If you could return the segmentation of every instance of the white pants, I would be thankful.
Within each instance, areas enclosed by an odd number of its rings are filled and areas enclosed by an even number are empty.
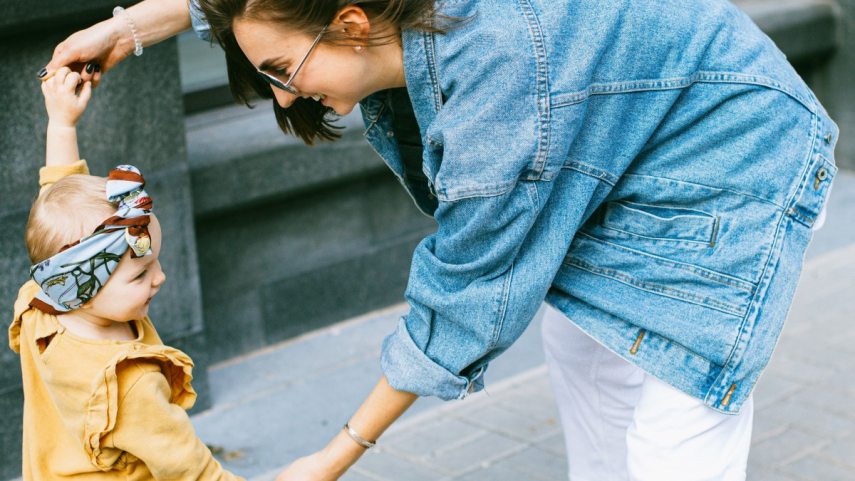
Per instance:
[[[542,332],[547,364],[565,435],[570,481],[745,481],[753,418],[753,399],[749,397],[738,415],[726,415],[710,409],[700,401],[647,374],[610,351],[581,331],[557,310],[547,307],[542,326]]]

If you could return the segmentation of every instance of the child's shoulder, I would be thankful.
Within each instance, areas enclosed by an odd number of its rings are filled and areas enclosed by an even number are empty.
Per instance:
[[[22,329],[25,318],[31,319],[36,331],[43,331],[51,327],[52,321],[56,321],[55,316],[51,316],[31,307],[30,303],[36,296],[41,289],[34,281],[30,280],[25,283],[19,290],[18,296],[14,304],[13,311],[13,319],[8,330],[8,339],[10,348],[20,354]]]
[[[196,394],[191,385],[193,362],[186,354],[179,350],[165,345],[151,345],[139,343],[134,343],[130,348],[118,354],[106,368],[103,379],[106,381],[98,388],[103,388],[107,392],[116,392],[121,399],[132,391],[142,391],[141,395],[151,394],[151,390],[135,389],[138,385],[165,382],[168,387],[168,401],[189,410],[195,402]],[[108,385],[115,378],[115,386]]]

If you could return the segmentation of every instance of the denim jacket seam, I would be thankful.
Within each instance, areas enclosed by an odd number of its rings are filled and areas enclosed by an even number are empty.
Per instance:
[[[731,351],[722,365],[722,369],[714,382],[712,390],[718,394],[730,388],[729,378],[738,367],[747,342],[746,338],[749,330],[753,325],[749,327],[748,320],[755,315],[758,306],[757,297],[768,289],[768,281],[763,289],[757,289],[753,292],[746,311],[741,321],[737,336],[733,344]],[[786,216],[781,215],[779,219],[776,227],[773,245],[769,252],[775,252],[775,247],[780,241],[783,234],[781,230]],[[769,270],[774,255],[768,255],[761,271],[759,286],[763,284]],[[735,362],[738,366],[732,366]],[[720,404],[719,400],[716,404]]]
[[[515,178],[510,180],[506,181],[475,186],[476,187],[461,187],[453,188],[437,187],[437,196],[441,201],[454,202],[471,198],[486,197],[497,197],[505,194],[511,190],[521,179]]]
[[[624,173],[622,177],[642,177],[667,180],[697,186],[722,192],[727,192],[736,195],[738,195],[756,200],[772,206],[784,211],[787,207],[773,201],[748,192],[739,191],[718,186],[714,186],[702,183],[690,181],[657,175],[652,175],[641,173]]]
[[[552,97],[552,108],[560,108],[575,105],[583,102],[595,95],[605,95],[684,89],[698,83],[729,83],[755,85],[775,89],[793,98],[811,112],[816,114],[816,106],[812,103],[784,84],[766,76],[736,72],[718,71],[699,71],[687,76],[656,79],[645,79],[600,83],[592,83],[582,90],[563,94],[557,94]]]
[[[809,177],[808,172],[813,168],[814,162],[812,158],[816,155],[822,156],[818,153],[815,154],[816,147],[818,140],[816,134],[819,128],[819,117],[817,113],[812,118],[810,133],[811,141],[805,161],[799,184],[790,197],[787,202],[786,212],[801,222],[811,224],[814,219],[808,219],[797,210],[796,206],[809,181]]]
[[[701,296],[664,285],[641,280],[624,272],[613,269],[600,267],[577,258],[569,257],[562,261],[564,265],[584,270],[596,275],[610,278],[634,288],[659,295],[698,305],[736,317],[742,317],[746,314],[743,308],[708,297]]]
[[[526,18],[535,55],[536,67],[536,76],[538,122],[537,151],[532,169],[536,174],[535,179],[540,177],[547,162],[550,138],[550,111],[548,59],[544,42],[542,28],[529,0],[519,0],[519,4],[523,14]]]
[[[710,240],[704,240],[704,241],[693,239],[674,238],[662,237],[655,237],[632,232],[612,226],[601,225],[601,228],[607,230],[613,231],[625,235],[657,242],[663,242],[672,243],[670,245],[687,243],[694,245],[693,248],[709,248]]]
[[[633,249],[599,238],[589,233],[579,230],[578,235],[591,239],[592,241],[602,243],[626,252],[637,255],[642,255],[654,262],[661,265],[690,272],[704,278],[722,285],[735,288],[753,295],[756,291],[756,284],[748,280],[742,279],[691,264],[676,261]]]
[[[438,74],[438,70],[436,64],[436,55],[434,38],[434,34],[430,32],[424,32],[422,36],[424,44],[424,49],[426,56],[426,62],[434,98],[434,103],[435,111],[439,112],[443,104],[442,99],[441,89],[439,85]]]
[[[580,173],[593,177],[606,183],[613,187],[618,183],[619,177],[603,169],[581,162],[568,159],[561,168],[566,169],[574,170]]]
[[[505,280],[502,284],[501,290],[499,293],[499,304],[498,317],[490,343],[486,350],[489,351],[493,350],[498,345],[499,339],[503,330],[505,321],[507,316],[507,309],[509,301],[510,291],[510,287],[513,281],[514,263],[512,263],[505,275]]]
[[[816,113],[816,107],[814,103],[803,97],[789,86],[768,76],[736,72],[701,71],[696,74],[699,78],[699,82],[706,83],[733,83],[755,85],[770,88],[781,92],[789,96],[800,103],[809,111],[814,114]]]
[[[819,114],[813,112],[810,128],[808,134],[811,140],[798,186],[790,195],[786,205],[791,207],[784,207],[786,213],[780,217],[777,224],[773,245],[769,252],[775,252],[774,246],[780,242],[781,229],[787,214],[795,214],[793,207],[809,180],[809,172],[813,164],[812,159],[818,141],[816,133],[819,127]],[[763,290],[757,289],[750,301],[749,308],[740,326],[739,332],[732,349],[722,367],[721,372],[715,382],[716,389],[721,390],[728,389],[728,376],[731,371],[730,367],[735,358],[739,361],[740,353],[744,351],[745,336],[749,317],[754,312],[757,302],[756,297]],[[768,255],[759,278],[761,285],[769,269],[774,255]]]

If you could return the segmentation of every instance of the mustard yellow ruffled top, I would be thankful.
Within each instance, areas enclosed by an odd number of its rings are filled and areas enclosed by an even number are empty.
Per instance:
[[[133,322],[137,338],[131,341],[96,340],[79,337],[69,332],[56,318],[28,305],[40,288],[30,280],[20,290],[14,309],[14,318],[9,329],[10,348],[20,354],[24,393],[23,446],[23,480],[32,480],[233,480],[241,479],[225,471],[195,433],[186,411],[195,403],[196,394],[191,385],[193,362],[185,353],[162,344],[149,318]],[[71,166],[42,168],[39,183],[44,187],[66,175],[89,174],[85,162],[81,161]]]

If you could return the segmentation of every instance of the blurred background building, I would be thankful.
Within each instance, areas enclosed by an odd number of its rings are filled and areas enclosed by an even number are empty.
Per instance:
[[[187,32],[123,63],[106,76],[79,128],[81,153],[95,174],[103,175],[117,163],[135,163],[145,172],[165,234],[162,262],[170,277],[151,313],[165,342],[187,351],[197,363],[195,386],[200,393],[199,411],[209,406],[205,369],[210,363],[222,361],[371,310],[402,301],[412,250],[420,239],[435,228],[433,221],[419,213],[392,175],[362,137],[361,120],[356,113],[342,119],[343,140],[310,148],[280,134],[267,100],[251,110],[234,105],[229,94],[222,52]],[[0,0],[0,154],[0,303],[9,323],[18,287],[26,280],[29,264],[22,238],[30,205],[37,192],[37,170],[43,164],[46,115],[34,75],[50,57],[54,46],[70,33],[109,16],[115,1]],[[736,2],[774,39],[805,78],[841,127],[837,164],[855,170],[855,98],[852,87],[855,71],[855,0],[741,0]],[[22,397],[18,358],[4,347],[0,352],[0,480],[19,476]]]

